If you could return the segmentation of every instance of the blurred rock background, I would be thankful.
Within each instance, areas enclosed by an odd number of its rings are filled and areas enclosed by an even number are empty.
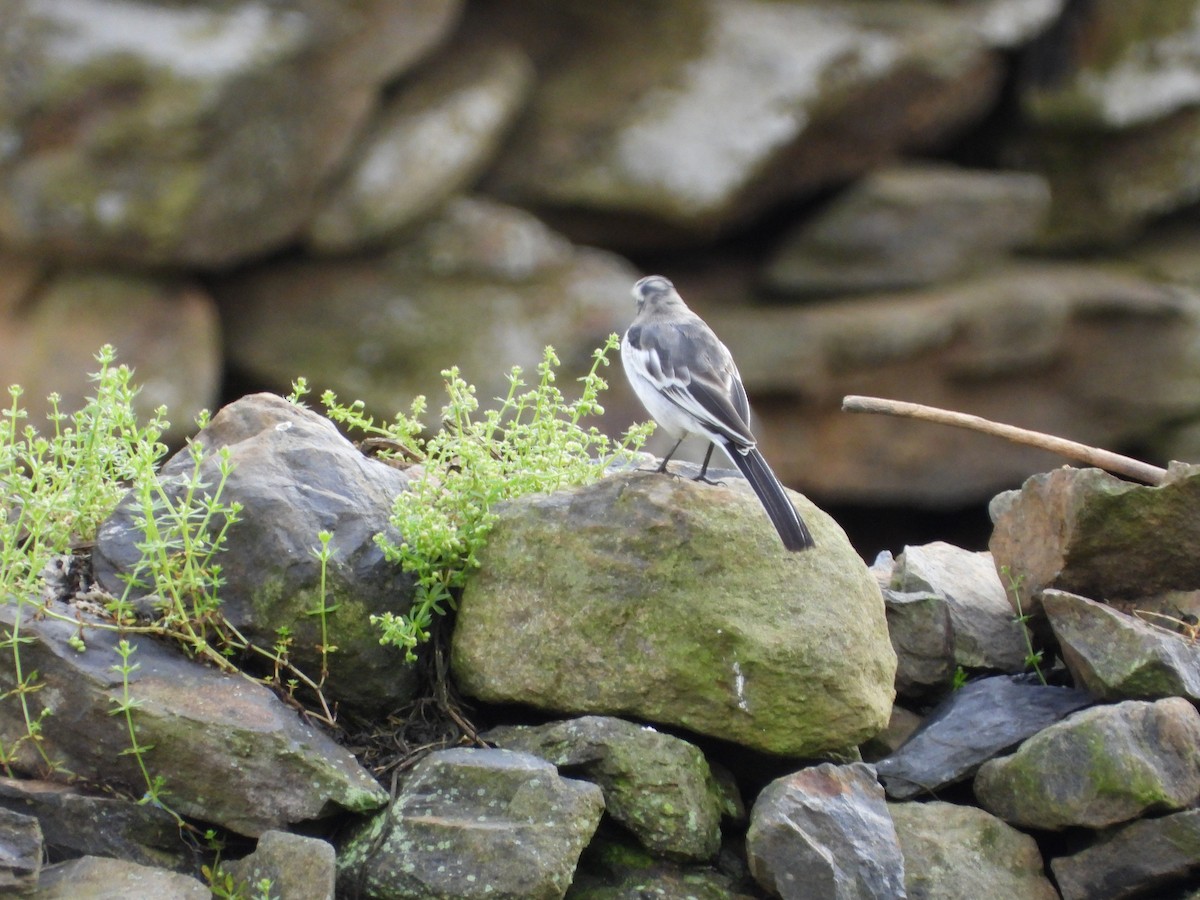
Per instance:
[[[1061,460],[960,431],[838,411],[844,393],[873,394],[949,407],[1160,460],[1200,458],[1200,0],[528,0],[6,0],[0,7],[0,384],[22,383],[30,407],[51,390],[79,398],[103,341],[136,369],[147,408],[167,403],[181,439],[195,412],[261,387],[286,392],[296,375],[389,416],[419,393],[440,397],[438,370],[457,363],[485,398],[500,393],[510,364],[534,367],[546,342],[558,347],[567,374],[583,370],[591,350],[632,317],[629,287],[641,273],[665,273],[731,346],[753,399],[761,443],[783,480],[833,510],[866,554],[887,545],[889,520],[909,544],[940,536],[982,547],[988,497]],[[615,367],[605,426],[615,432],[644,417]]]

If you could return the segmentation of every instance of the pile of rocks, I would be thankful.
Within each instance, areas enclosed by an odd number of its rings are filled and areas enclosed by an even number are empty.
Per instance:
[[[786,482],[825,501],[964,507],[1055,464],[1047,455],[978,437],[841,416],[843,394],[883,394],[974,413],[1110,448],[1139,444],[1165,459],[1196,457],[1200,396],[1199,228],[1185,211],[1200,194],[1194,147],[1200,111],[1192,0],[1148,5],[1116,0],[911,0],[902,5],[841,0],[522,0],[357,0],[348,14],[344,0],[205,0],[190,3],[9,0],[0,15],[6,65],[0,107],[0,384],[21,383],[35,403],[52,390],[77,398],[104,340],[138,370],[146,407],[168,404],[181,437],[198,408],[214,406],[222,375],[284,392],[298,375],[388,416],[418,393],[437,394],[441,369],[457,364],[486,398],[503,392],[511,364],[533,365],[550,342],[571,369],[632,316],[627,292],[637,275],[662,269],[730,344],[756,405],[764,450]],[[621,385],[610,403],[613,432],[642,413]]]
[[[146,790],[125,722],[110,711],[128,693],[143,759],[174,811],[226,835],[225,870],[246,888],[270,878],[274,896],[593,898],[676,896],[1089,898],[1178,891],[1200,866],[1200,649],[1186,631],[1197,609],[1193,556],[1181,553],[1199,472],[1177,466],[1163,487],[1135,487],[1093,470],[1055,470],[996,500],[993,552],[976,554],[943,544],[910,547],[867,568],[830,516],[795,494],[818,548],[785,554],[754,496],[734,474],[716,486],[644,472],[614,472],[596,484],[506,503],[477,573],[463,594],[451,642],[451,672],[486,730],[478,741],[431,751],[384,789],[359,761],[263,686],[201,665],[174,648],[131,634],[140,668],[122,677],[117,636],[86,628],[86,610],[50,600],[82,625],[41,618],[32,603],[0,607],[25,672],[36,670],[39,691],[17,692],[13,666],[0,666],[0,743],[17,778],[0,780],[0,883],[44,896],[86,896],[92,885],[138,884],[137,895],[202,896],[201,849],[185,842],[166,810],[120,798]],[[404,474],[359,455],[324,418],[269,395],[254,395],[223,409],[198,439],[210,452],[224,445],[237,465],[227,490],[244,510],[223,558],[230,621],[259,639],[288,624],[298,661],[323,639],[311,616],[320,567],[301,542],[322,527],[334,531],[327,597],[331,667],[326,692],[348,719],[383,721],[418,690],[414,670],[375,644],[366,616],[405,609],[412,588],[390,570],[370,540]],[[139,535],[123,506],[101,528],[93,558],[100,585],[118,589]],[[50,761],[76,776],[73,786],[32,780]],[[1036,645],[1049,685],[1023,673]]]

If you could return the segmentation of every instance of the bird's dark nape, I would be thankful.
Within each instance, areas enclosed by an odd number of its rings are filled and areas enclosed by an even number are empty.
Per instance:
[[[815,541],[793,506],[784,489],[759,451],[754,447],[744,454],[731,446],[728,453],[758,497],[787,550],[795,552],[815,546]]]

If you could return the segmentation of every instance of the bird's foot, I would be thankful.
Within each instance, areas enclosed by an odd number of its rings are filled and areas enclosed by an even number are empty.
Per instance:
[[[701,473],[691,480],[714,486],[723,486],[724,482],[720,480],[715,480],[707,477],[705,474]]]
[[[665,474],[674,477],[680,477],[676,473],[668,471],[664,464],[651,468],[634,467],[631,471],[653,474]]]

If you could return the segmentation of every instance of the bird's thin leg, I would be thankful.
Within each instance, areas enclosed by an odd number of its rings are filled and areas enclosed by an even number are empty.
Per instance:
[[[702,464],[700,472],[694,480],[713,485],[718,485],[722,483],[705,477],[711,457],[715,448],[715,444],[710,443]]]
[[[659,473],[667,473],[667,464],[678,448],[686,435],[680,438],[667,454],[664,457],[656,471]]]

